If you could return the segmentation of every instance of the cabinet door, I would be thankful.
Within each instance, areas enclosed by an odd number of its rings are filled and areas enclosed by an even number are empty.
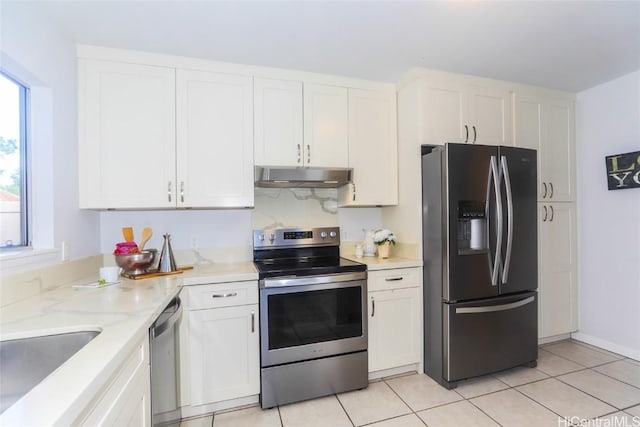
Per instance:
[[[81,208],[158,208],[175,207],[175,71],[169,68],[82,59],[79,64],[79,179]]]
[[[302,82],[254,78],[254,123],[255,127],[254,142],[255,165],[296,166],[302,166],[303,154],[303,95]]]
[[[252,78],[243,76],[197,71],[177,70],[177,165],[178,207],[240,207],[253,206],[253,99]]]
[[[539,260],[540,279],[539,288],[539,338],[568,333],[577,329],[576,261],[575,208],[574,203],[540,203],[538,216],[539,220],[540,253]]]
[[[543,191],[542,180],[542,163],[540,157],[540,148],[542,143],[544,102],[542,97],[535,94],[518,91],[513,95],[514,103],[513,107],[514,121],[514,146],[523,148],[534,149],[538,151],[538,200],[542,199]]]
[[[258,305],[252,305],[189,311],[191,395],[191,405],[201,405],[258,394],[260,386],[259,381],[259,352]]]
[[[423,81],[423,101],[424,139],[426,144],[443,144],[449,142],[464,142],[469,140],[470,130],[467,124],[468,121],[466,103],[465,85],[459,79],[451,78],[447,76],[432,76]]]
[[[575,157],[574,142],[574,108],[572,100],[552,99],[545,102],[545,121],[546,121],[544,138],[540,152],[542,176],[548,187],[547,199],[554,201],[574,201],[574,161]]]
[[[509,91],[504,89],[498,85],[491,87],[483,85],[473,84],[468,86],[468,98],[469,118],[468,125],[470,129],[469,143],[493,145],[512,145],[511,128],[511,95]]]
[[[346,88],[340,87],[304,83],[304,157],[303,162],[306,166],[319,167],[348,167],[348,97]]]
[[[398,367],[420,362],[420,325],[422,321],[421,317],[419,288],[406,288],[393,290],[373,292],[368,293],[369,301],[369,322],[368,326],[369,348],[369,372]]]
[[[353,183],[343,187],[339,191],[339,206],[357,206],[396,205],[398,200],[397,175],[397,155],[396,110],[395,92],[379,92],[355,89],[349,89],[349,167],[353,168]]]

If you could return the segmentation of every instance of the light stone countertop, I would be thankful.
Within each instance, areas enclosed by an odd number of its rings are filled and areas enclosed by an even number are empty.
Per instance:
[[[387,259],[380,259],[376,257],[361,257],[359,258],[354,255],[341,255],[345,258],[368,265],[367,266],[368,271],[372,271],[403,268],[420,267],[423,265],[422,260],[413,259],[398,257],[391,257]]]
[[[143,338],[148,336],[148,329],[169,302],[179,293],[182,286],[211,283],[257,280],[258,276],[251,262],[203,265],[181,274],[141,280],[122,279],[121,283],[99,288],[72,288],[73,284],[86,284],[98,280],[95,276],[67,284],[4,307],[0,312],[0,340],[5,340],[86,330],[101,331],[97,336],[21,399],[0,415],[0,426],[71,425],[91,401],[96,398],[120,365]]]

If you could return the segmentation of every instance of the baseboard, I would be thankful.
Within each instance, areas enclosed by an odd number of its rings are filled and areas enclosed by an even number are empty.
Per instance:
[[[611,352],[616,353],[635,360],[640,361],[640,350],[624,346],[619,345],[603,339],[579,332],[571,333],[571,337],[576,340],[607,350]]]
[[[412,364],[403,366],[373,372],[369,372],[368,377],[370,381],[394,376],[397,375],[404,374],[412,372],[420,372],[418,369],[418,364]]]
[[[251,396],[203,405],[195,406],[185,406],[181,408],[183,419],[202,416],[216,412],[229,410],[230,409],[238,409],[249,406],[255,406],[259,401],[259,395],[253,395]]]

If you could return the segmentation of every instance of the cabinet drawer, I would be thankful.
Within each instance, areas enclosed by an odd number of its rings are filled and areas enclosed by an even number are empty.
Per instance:
[[[413,287],[419,287],[421,282],[421,268],[402,268],[400,269],[395,269],[372,271],[368,271],[368,290],[373,291],[386,290]]]
[[[258,304],[258,285],[257,281],[248,281],[244,282],[222,283],[217,284],[188,286],[186,290],[188,294],[188,309],[201,309],[252,304]]]

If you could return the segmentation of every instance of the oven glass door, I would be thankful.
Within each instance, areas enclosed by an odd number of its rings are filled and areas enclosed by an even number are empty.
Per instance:
[[[305,360],[367,349],[366,302],[366,280],[328,284],[261,289],[261,349],[263,366]]]

